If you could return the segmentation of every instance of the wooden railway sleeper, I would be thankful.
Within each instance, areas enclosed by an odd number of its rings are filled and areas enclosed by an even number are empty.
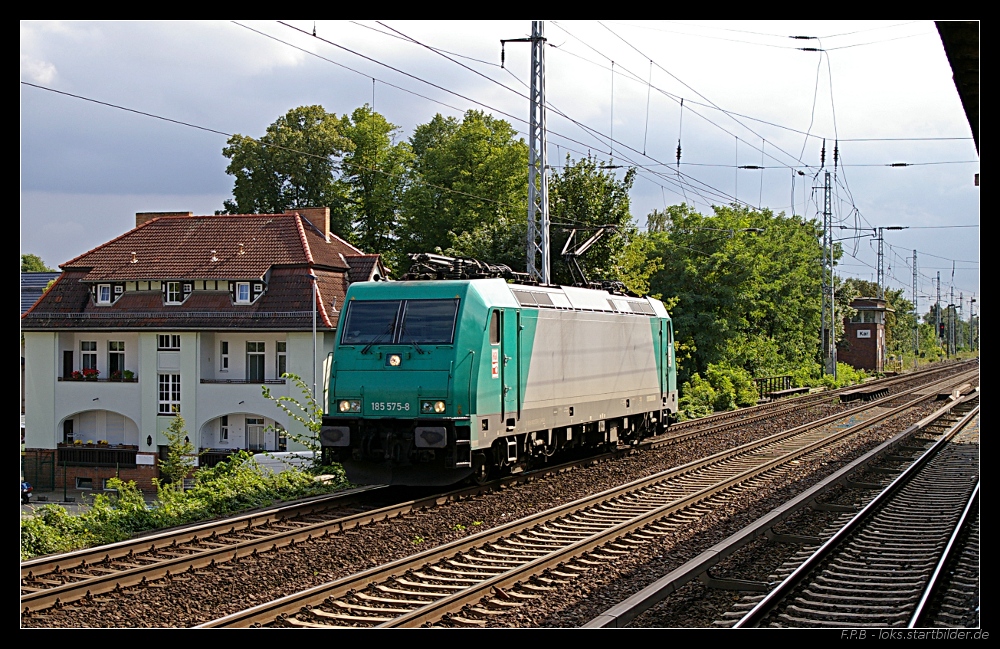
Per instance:
[[[528,602],[526,601],[514,601],[507,599],[498,599],[494,597],[486,600],[489,604],[508,610],[514,608],[519,608]]]
[[[491,556],[481,556],[477,555],[470,555],[470,560],[474,560],[478,562],[496,565],[498,567],[506,567],[511,568],[521,565],[530,559],[526,558],[522,561],[511,559],[498,559]]]
[[[344,621],[357,622],[368,624],[375,624],[392,621],[395,618],[386,618],[374,616],[358,616],[333,613],[319,609],[314,608],[307,610],[309,614],[322,618]]]
[[[579,575],[576,573],[572,573],[564,572],[554,569],[548,570],[548,574],[565,579],[576,579]]]
[[[422,603],[411,607],[401,606],[396,608],[378,607],[355,604],[339,600],[335,600],[330,603],[339,608],[346,610],[364,613],[383,614],[402,614],[414,610],[419,607]]]
[[[490,609],[485,608],[481,605],[469,607],[469,611],[481,615],[489,617],[504,615],[509,612],[504,608]]]
[[[453,582],[456,584],[464,584],[463,589],[473,584],[481,583],[482,579],[451,577],[443,575],[433,575],[420,572],[414,572],[414,576],[434,582]],[[439,584],[430,584],[436,586]]]
[[[362,592],[357,592],[353,596],[363,601],[377,603],[381,603],[412,606],[415,607],[423,606],[434,600],[422,599],[397,599],[373,596]]]
[[[390,594],[394,594],[402,596],[415,597],[421,597],[436,598],[451,595],[454,591],[453,587],[447,586],[442,588],[452,588],[452,590],[432,591],[424,590],[420,591],[416,591],[393,588],[382,584],[378,584],[373,587],[378,591]],[[422,583],[420,587],[426,587]],[[400,585],[407,585],[404,582]],[[394,580],[398,582],[400,580]]]
[[[480,578],[480,580],[485,579],[489,579],[497,574],[501,574],[507,571],[503,569],[495,570],[492,572],[485,572],[488,568],[480,566],[468,566],[471,570],[454,570],[437,566],[430,566],[429,569],[436,573],[441,573],[445,575],[455,575],[465,577],[471,576]]]
[[[449,589],[453,592],[467,589],[469,585],[460,585],[448,583],[438,584],[429,584],[421,582],[412,581],[408,579],[397,577],[393,580],[401,585],[413,588],[436,589],[444,590],[445,589]]]
[[[539,599],[543,596],[535,593],[528,593],[520,592],[521,585],[517,585],[517,589],[507,591],[496,587],[493,589],[496,594],[514,603],[527,603],[533,600]]]

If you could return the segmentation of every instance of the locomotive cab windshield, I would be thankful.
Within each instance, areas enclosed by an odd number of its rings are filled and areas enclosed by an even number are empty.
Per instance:
[[[348,304],[341,340],[341,345],[368,344],[426,344],[449,345],[453,342],[456,319],[459,303],[458,299],[425,299],[421,300],[352,300]]]

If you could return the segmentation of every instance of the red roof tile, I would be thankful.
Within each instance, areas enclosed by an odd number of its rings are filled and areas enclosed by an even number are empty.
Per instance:
[[[376,254],[361,254],[359,255],[347,255],[346,260],[350,267],[349,274],[351,282],[368,281],[372,279],[373,272],[378,274],[381,280],[385,278],[383,273],[384,269],[379,269],[380,255]]]
[[[174,216],[156,218],[62,265],[64,272],[40,301],[22,316],[22,330],[135,328],[309,330],[312,326],[313,304],[310,271],[317,276],[317,325],[324,329],[335,328],[351,276],[378,266],[379,255],[366,255],[333,234],[328,242],[319,229],[298,214]],[[263,295],[251,305],[234,305],[228,290],[195,290],[182,305],[165,305],[160,291],[126,291],[114,304],[98,306],[93,302],[91,289],[96,282],[141,282],[149,280],[262,280],[268,285]]]
[[[274,265],[307,264],[312,260],[319,264],[346,270],[348,266],[339,259],[338,253],[347,245],[342,242],[327,244],[319,234],[311,237],[307,234],[312,228],[304,229],[301,217],[294,215],[272,214],[268,215],[234,215],[163,217],[152,220],[62,265],[64,269],[89,268],[85,282],[181,279],[259,279]]]

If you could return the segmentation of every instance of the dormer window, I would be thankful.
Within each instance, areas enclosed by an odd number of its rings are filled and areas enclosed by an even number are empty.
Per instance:
[[[111,304],[112,300],[111,284],[99,284],[97,287],[97,304],[103,304],[101,305]]]
[[[166,304],[178,304],[182,303],[181,282],[166,282],[166,289],[165,300]]]
[[[236,304],[249,304],[251,301],[250,286],[250,282],[236,282]]]

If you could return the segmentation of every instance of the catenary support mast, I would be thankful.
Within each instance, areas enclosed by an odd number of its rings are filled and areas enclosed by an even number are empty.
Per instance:
[[[534,279],[545,286],[551,283],[550,245],[549,238],[548,179],[545,92],[545,48],[544,27],[542,21],[533,21],[531,42],[532,48],[531,77],[531,98],[529,134],[529,189],[527,255],[527,272]]]

